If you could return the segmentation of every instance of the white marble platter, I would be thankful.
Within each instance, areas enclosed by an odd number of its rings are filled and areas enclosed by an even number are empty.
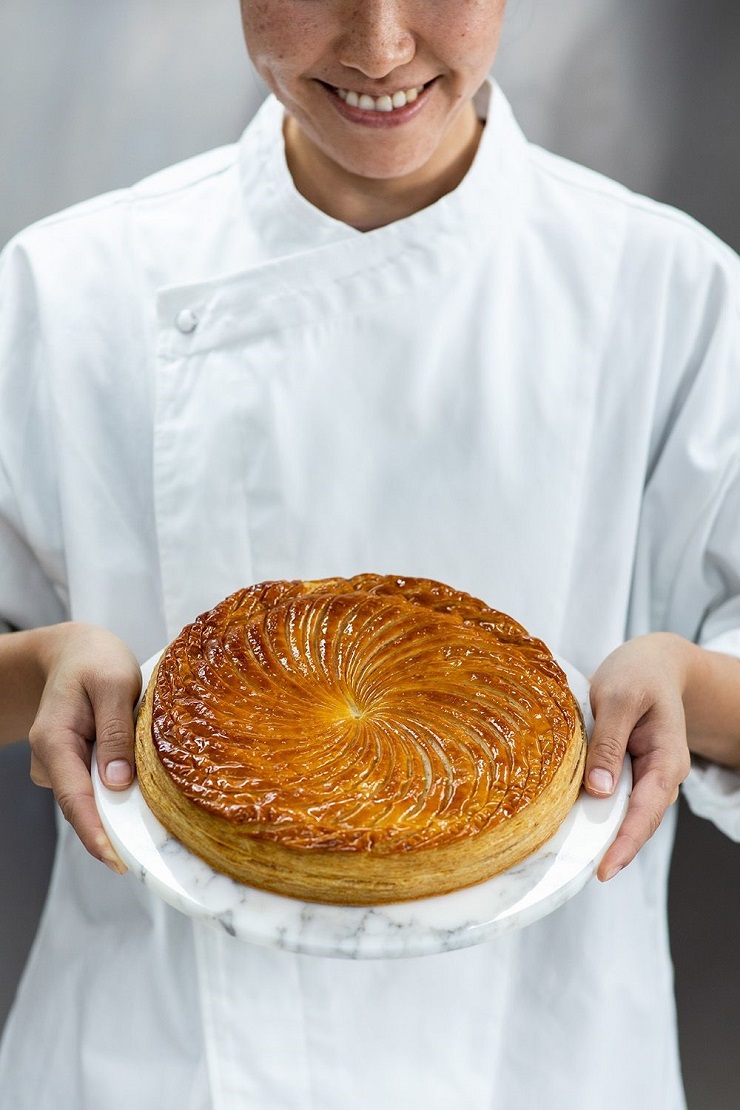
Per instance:
[[[555,837],[522,863],[482,884],[439,897],[375,907],[346,907],[302,902],[244,886],[211,869],[170,835],[150,812],[136,782],[124,792],[112,792],[103,786],[93,758],[93,786],[103,825],[121,858],[151,891],[182,912],[248,942],[304,954],[349,958],[383,958],[428,955],[470,946],[534,922],[564,904],[592,878],[625,813],[631,789],[631,771],[628,758],[613,796],[602,801],[582,793]],[[581,705],[589,733],[593,722],[589,705],[587,680],[563,660],[559,660]],[[144,689],[158,656],[142,666]]]

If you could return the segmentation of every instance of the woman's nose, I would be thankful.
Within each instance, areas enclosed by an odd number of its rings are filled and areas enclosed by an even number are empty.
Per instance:
[[[404,14],[406,6],[402,0],[357,0],[350,7],[351,11],[348,19],[347,28],[340,41],[338,51],[339,61],[345,66],[360,72],[369,78],[378,80],[411,61],[416,51],[416,42]]]

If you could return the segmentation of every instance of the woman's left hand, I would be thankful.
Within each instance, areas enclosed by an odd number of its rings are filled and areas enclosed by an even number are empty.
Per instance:
[[[609,655],[592,677],[590,699],[595,721],[584,774],[585,787],[592,796],[603,797],[610,795],[620,774],[625,752],[629,752],[632,760],[633,788],[627,813],[616,837],[598,868],[597,875],[601,881],[608,880],[629,864],[658,827],[668,807],[676,801],[680,784],[691,769],[684,704],[684,695],[694,652],[700,650],[682,637],[667,633],[652,633],[629,641]]]

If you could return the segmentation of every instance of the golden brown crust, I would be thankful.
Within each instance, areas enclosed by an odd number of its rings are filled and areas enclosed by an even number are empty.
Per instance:
[[[586,741],[578,707],[549,651],[514,621],[473,598],[430,580],[363,575],[351,579],[263,583],[238,592],[188,626],[165,652],[151,679],[137,725],[137,759],[142,793],[163,824],[200,857],[237,880],[302,899],[368,905],[438,894],[479,882],[517,863],[551,836],[573,804],[580,787]]]

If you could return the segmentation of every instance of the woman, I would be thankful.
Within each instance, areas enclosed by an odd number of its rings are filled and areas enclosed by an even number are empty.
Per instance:
[[[687,219],[526,145],[499,90],[485,83],[499,38],[504,0],[243,0],[245,35],[254,64],[274,94],[236,148],[217,151],[31,228],[7,248],[2,271],[0,535],[3,564],[0,616],[22,630],[0,640],[4,738],[30,732],[34,781],[52,786],[66,817],[46,913],[0,1057],[0,1106],[358,1107],[682,1106],[665,922],[665,888],[677,788],[689,770],[689,749],[710,764],[693,768],[686,786],[695,805],[740,836],[739,728],[740,578],[737,358],[739,266],[734,255]],[[351,964],[256,949],[196,925],[152,898],[134,879],[105,873],[121,869],[96,816],[89,779],[90,740],[97,736],[101,772],[113,788],[130,782],[138,666],[197,613],[250,580],[354,574],[364,570],[438,577],[511,613],[592,678],[595,729],[586,770],[586,789],[607,796],[629,749],[636,783],[627,817],[593,884],[547,920],[499,941],[439,958]]]

